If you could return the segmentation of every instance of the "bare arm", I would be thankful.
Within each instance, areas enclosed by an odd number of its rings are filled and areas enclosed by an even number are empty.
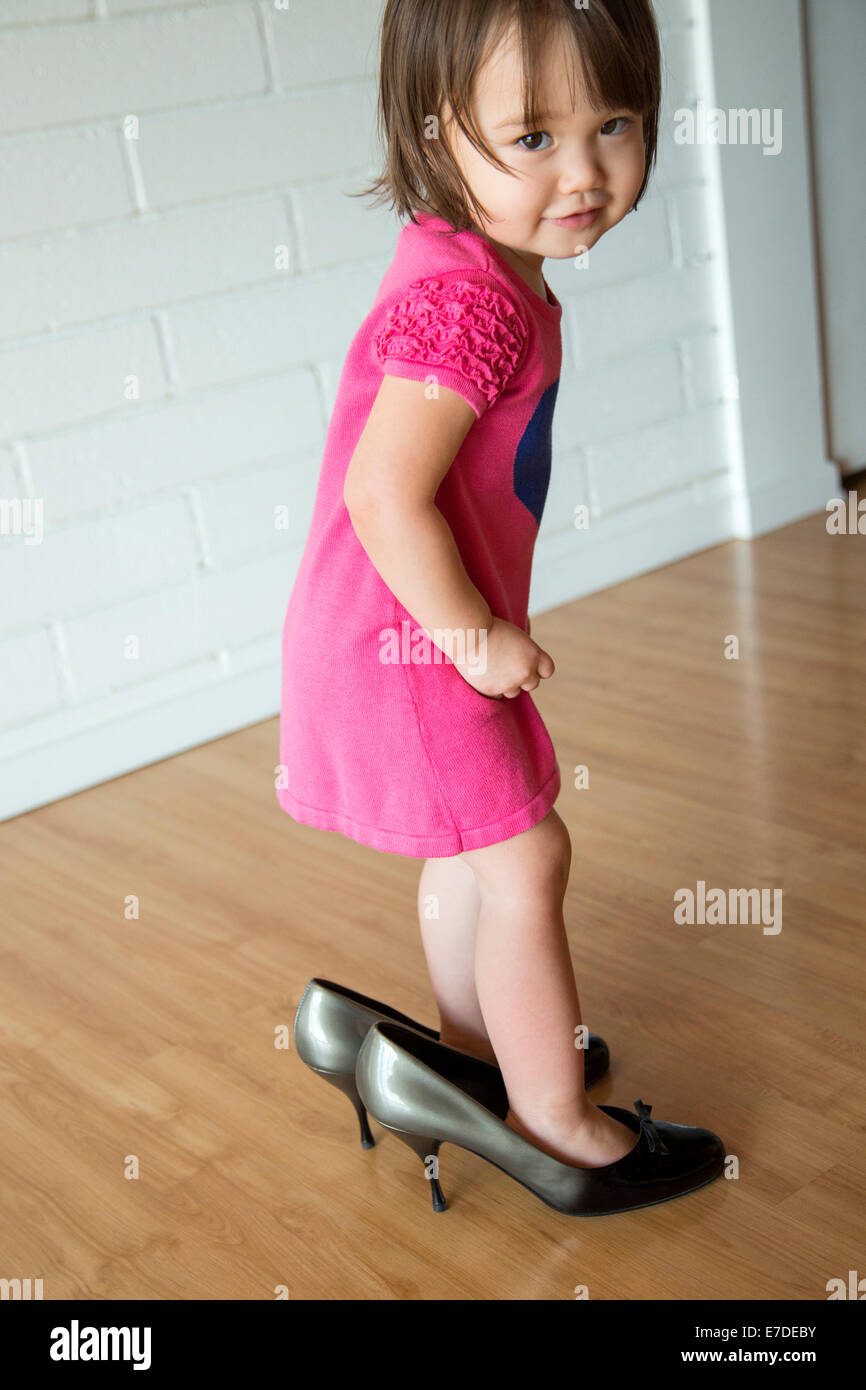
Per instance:
[[[439,644],[467,681],[483,694],[513,698],[555,672],[552,659],[520,628],[492,614],[486,599],[469,578],[450,527],[434,501],[440,485],[476,416],[470,405],[456,392],[440,385],[438,398],[427,399],[425,383],[385,374],[347,471],[343,495],[357,537],[384,582],[432,641],[437,628],[443,640]],[[479,633],[484,630],[485,671],[479,676],[467,668],[466,655],[479,653]],[[463,634],[457,647],[448,634]]]
[[[457,393],[441,386],[438,400],[425,397],[425,383],[386,374],[349,466],[344,486],[344,498],[357,536],[382,579],[426,632],[489,628],[493,616],[486,600],[468,577],[450,527],[432,500],[476,416],[470,405]],[[454,657],[447,639],[441,646],[449,657]]]

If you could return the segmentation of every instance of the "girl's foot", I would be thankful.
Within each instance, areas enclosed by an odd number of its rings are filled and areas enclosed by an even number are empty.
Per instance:
[[[587,1114],[570,1133],[556,1132],[552,1129],[547,1133],[528,1129],[509,1108],[505,1123],[536,1146],[560,1161],[577,1167],[592,1168],[610,1165],[620,1159],[637,1146],[640,1136],[590,1103]]]
[[[592,1168],[610,1165],[626,1155],[640,1141],[634,1132],[588,1102],[588,1110],[576,1129],[567,1134],[553,1128],[547,1133],[528,1129],[509,1108],[505,1123],[546,1153],[572,1166]],[[440,1041],[447,1045],[461,1050],[498,1067],[498,1059],[488,1039],[486,1043],[476,1036],[463,1036],[440,1027]]]

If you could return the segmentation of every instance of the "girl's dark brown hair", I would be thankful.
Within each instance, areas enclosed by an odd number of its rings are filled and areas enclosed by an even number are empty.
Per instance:
[[[486,144],[473,119],[470,104],[474,76],[512,22],[516,23],[524,76],[523,106],[526,133],[540,128],[538,90],[547,39],[573,42],[576,65],[589,103],[594,110],[642,113],[646,164],[644,178],[631,210],[638,208],[655,162],[661,93],[661,63],[659,37],[650,0],[590,0],[584,9],[573,0],[387,0],[382,17],[377,131],[385,149],[385,164],[377,180],[353,196],[377,195],[375,206],[387,201],[402,219],[420,207],[446,220],[454,230],[477,229],[483,208],[466,184],[445,140],[438,138],[438,123],[430,124],[447,103],[465,137],[499,169],[510,171]]]

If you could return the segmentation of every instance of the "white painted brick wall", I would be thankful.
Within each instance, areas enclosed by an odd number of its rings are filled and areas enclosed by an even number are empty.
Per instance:
[[[346,195],[359,189],[377,163],[374,122],[379,0],[291,0],[286,11],[258,0],[1,0],[0,16],[0,499],[37,498],[44,504],[44,536],[37,546],[14,534],[0,536],[0,817],[8,816],[278,712],[281,624],[312,511],[321,452],[346,349],[372,301],[400,230],[391,213]],[[696,100],[691,0],[657,0],[665,51],[667,94],[657,177],[641,208],[593,251],[589,270],[548,260],[544,272],[565,305],[563,371],[555,419],[555,463],[533,579],[535,599],[564,567],[575,504],[587,503],[599,527],[645,508],[657,526],[668,498],[724,476],[722,385],[713,305],[715,241],[708,220],[703,151],[671,143],[671,112]],[[288,508],[288,528],[274,524],[279,507]]]

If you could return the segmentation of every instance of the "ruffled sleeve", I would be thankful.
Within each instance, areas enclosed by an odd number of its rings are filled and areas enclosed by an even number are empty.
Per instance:
[[[459,393],[473,408],[477,416],[483,414],[502,392],[520,363],[527,335],[526,324],[511,299],[491,285],[466,278],[431,276],[412,281],[405,296],[389,308],[374,339],[375,352],[385,373],[423,381],[429,378]]]

